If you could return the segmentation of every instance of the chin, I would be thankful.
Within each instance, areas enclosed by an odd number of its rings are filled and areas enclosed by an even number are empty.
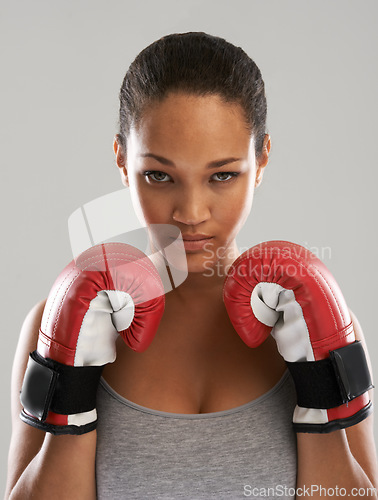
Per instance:
[[[187,265],[188,273],[200,273],[205,276],[212,277],[216,275],[221,275],[222,271],[222,267],[219,261],[207,258],[202,255],[194,253],[186,253],[187,261]]]

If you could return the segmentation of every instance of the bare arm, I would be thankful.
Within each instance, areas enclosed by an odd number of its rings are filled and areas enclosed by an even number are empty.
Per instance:
[[[42,500],[58,495],[60,499],[96,499],[95,471],[96,430],[80,436],[55,436],[30,426],[19,419],[21,408],[19,397],[29,353],[36,348],[39,328],[43,312],[45,300],[33,307],[27,316],[22,326],[19,340],[15,355],[12,373],[11,394],[12,428],[12,434],[8,459],[8,474],[5,498],[14,499],[37,498]]]
[[[345,496],[352,495],[356,498],[378,498],[378,472],[376,451],[374,442],[373,425],[373,414],[355,426],[325,434],[311,434],[297,433],[298,457],[298,468],[297,487],[301,488],[314,486],[312,498],[326,498],[326,490],[330,488],[345,488],[346,492]],[[354,314],[350,311],[355,331],[356,339],[361,341],[365,350],[370,372],[372,373],[371,364],[364,337],[360,324]],[[355,495],[356,489],[352,493],[353,488],[362,488],[359,495]],[[369,390],[370,398],[373,402],[373,390]],[[325,490],[316,492],[316,488],[322,486]]]

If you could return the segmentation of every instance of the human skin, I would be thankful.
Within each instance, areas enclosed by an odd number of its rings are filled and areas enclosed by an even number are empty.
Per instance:
[[[264,169],[267,165],[271,143],[269,135],[265,136],[262,154],[256,159],[254,138],[247,128],[242,107],[236,103],[226,103],[217,95],[201,97],[179,93],[171,93],[161,102],[150,106],[136,127],[132,127],[128,138],[125,152],[120,146],[116,137],[114,141],[114,150],[124,185],[129,187],[135,210],[147,226],[151,224],[172,224],[179,228],[182,234],[205,234],[213,237],[203,249],[186,253],[189,276],[177,290],[179,294],[191,294],[199,288],[203,291],[210,289],[224,280],[226,270],[239,254],[235,238],[250,213],[255,187],[261,183]],[[155,171],[150,176],[143,175],[147,171]],[[237,176],[227,175],[227,172],[236,172]],[[216,272],[208,271],[216,268]]]
[[[163,101],[151,106],[137,127],[132,128],[126,144],[126,152],[121,149],[116,136],[114,143],[117,164],[120,169],[123,183],[130,188],[135,208],[147,225],[155,223],[174,224],[184,233],[202,233],[214,236],[207,249],[187,254],[189,277],[174,292],[182,301],[192,305],[199,301],[206,302],[210,308],[217,300],[227,268],[239,254],[235,238],[250,213],[255,187],[260,184],[268,161],[271,144],[269,135],[265,136],[262,154],[257,159],[254,150],[254,138],[246,129],[242,108],[236,104],[225,103],[217,96],[196,97],[178,93],[169,95]],[[298,434],[298,468],[297,487],[316,484],[328,487],[340,486],[349,491],[354,487],[368,488],[376,485],[377,469],[372,427],[372,416],[348,430],[341,430],[325,435]],[[218,172],[240,172],[237,177],[228,182],[212,181]],[[240,160],[226,163],[220,167],[210,171],[207,167],[211,162],[232,157]],[[151,182],[142,172],[158,171],[157,178],[166,182]],[[356,337],[364,342],[362,331],[356,329]],[[160,159],[141,156],[147,154],[159,155]],[[216,273],[205,272],[211,267],[216,268]]]
[[[237,341],[238,337],[224,317],[221,291],[225,270],[238,254],[235,237],[245,221],[252,205],[254,189],[261,181],[271,146],[270,138],[266,134],[262,153],[258,159],[254,156],[253,138],[247,131],[242,110],[237,104],[224,104],[217,96],[198,97],[175,94],[167,97],[163,102],[150,107],[138,127],[131,130],[124,152],[114,140],[114,151],[124,184],[130,188],[136,208],[148,224],[157,223],[174,224],[184,233],[204,233],[214,236],[211,245],[213,252],[204,250],[187,253],[189,276],[181,285],[166,296],[166,314],[160,333],[145,353],[134,353],[121,341],[116,361],[106,366],[108,381],[121,394],[126,383],[130,382],[135,392],[130,396],[126,390],[125,395],[135,401],[152,393],[143,393],[143,384],[137,384],[150,371],[145,369],[151,357],[153,365],[160,358],[166,373],[173,368],[173,376],[163,379],[176,382],[191,379],[190,390],[170,391],[171,386],[167,386],[168,397],[162,403],[173,405],[163,410],[192,413],[198,411],[197,402],[203,394],[198,380],[208,383],[207,393],[217,397],[206,404],[213,404],[212,411],[238,406],[267,391],[282,375],[282,358],[271,348],[274,343],[271,337],[258,349],[250,350]],[[59,491],[59,498],[96,499],[95,469],[96,431],[80,436],[53,436],[27,425],[19,419],[20,407],[19,395],[29,353],[36,348],[39,328],[45,301],[35,306],[24,322],[17,349],[12,377],[12,438],[9,456],[9,469],[6,498],[15,499],[33,498],[49,499]],[[298,466],[297,486],[321,485],[325,487],[369,487],[378,484],[377,465],[373,434],[373,414],[364,421],[350,428],[325,435],[297,434]],[[163,171],[167,177],[159,173],[158,178],[170,181],[167,186],[148,183],[143,174],[147,170]],[[205,167],[209,162],[234,156],[243,160],[209,170]],[[241,172],[237,178],[218,186],[216,172]],[[176,169],[151,158],[140,159],[139,155],[146,152],[157,154],[173,162]],[[221,348],[216,352],[220,359],[217,366],[209,355],[216,341]],[[352,315],[357,339],[365,342],[356,318]],[[199,370],[202,358],[211,365],[207,371]],[[215,384],[203,377],[204,372],[218,377]],[[193,316],[194,310],[197,329],[193,329],[188,319]],[[191,350],[181,349],[184,341],[190,339]],[[210,255],[214,256],[209,264],[218,270],[213,274],[208,272]],[[218,328],[212,328],[219,315]],[[182,394],[188,406],[183,409]],[[131,368],[138,376],[129,376]],[[175,350],[175,360],[170,354]],[[143,398],[141,404],[148,405]],[[189,397],[194,392],[194,400]]]

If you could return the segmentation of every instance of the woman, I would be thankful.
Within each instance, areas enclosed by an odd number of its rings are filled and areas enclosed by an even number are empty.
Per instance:
[[[324,488],[368,488],[378,484],[378,477],[371,416],[355,426],[327,434],[295,434],[291,425],[295,399],[295,391],[284,361],[271,337],[254,350],[247,347],[235,332],[223,304],[222,290],[227,270],[239,255],[235,238],[250,212],[255,188],[261,183],[271,147],[270,137],[266,132],[266,101],[263,81],[258,67],[243,51],[222,39],[201,33],[167,35],[143,50],[131,65],[124,79],[120,94],[120,129],[114,140],[114,150],[123,183],[131,190],[136,210],[146,223],[172,224],[182,230],[189,274],[183,284],[166,295],[164,313],[153,342],[144,353],[136,353],[118,338],[116,361],[105,367],[97,398],[98,426],[96,430],[77,436],[55,436],[26,425],[19,418],[20,409],[19,395],[29,352],[35,349],[44,303],[37,304],[25,320],[15,358],[12,386],[13,431],[9,459],[8,495],[12,498],[27,498],[37,492],[40,499],[59,491],[59,498],[96,498],[118,498],[234,498],[280,495],[268,488],[281,488],[287,498],[295,497],[295,487],[318,485]],[[364,339],[356,319],[352,315],[357,339]]]

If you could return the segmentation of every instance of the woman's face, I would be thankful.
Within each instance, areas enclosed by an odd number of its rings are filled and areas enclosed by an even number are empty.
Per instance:
[[[254,141],[247,129],[242,109],[238,104],[225,103],[216,95],[201,97],[178,93],[171,93],[161,102],[150,106],[143,116],[138,126],[132,129],[127,140],[126,152],[122,153],[115,140],[114,147],[125,185],[129,186],[135,208],[146,224],[171,224],[179,228],[183,236],[189,272],[200,272],[211,268],[219,261],[224,265],[230,264],[237,256],[235,238],[250,212],[256,180],[260,182],[263,168],[267,162],[267,155],[256,165]],[[195,243],[185,240],[194,238],[208,238],[204,241]]]

